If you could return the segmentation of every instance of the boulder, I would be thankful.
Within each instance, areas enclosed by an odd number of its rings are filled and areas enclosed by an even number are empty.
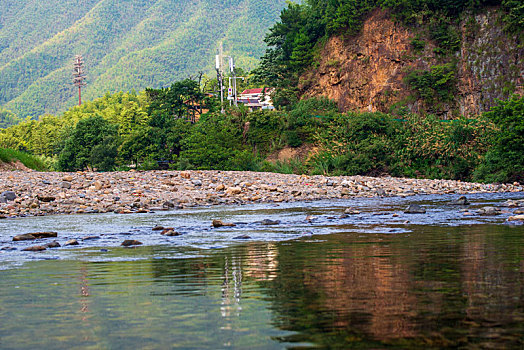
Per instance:
[[[165,231],[165,234],[163,230],[162,234],[169,237],[180,236],[180,233],[176,231],[175,231],[172,229]]]
[[[276,220],[275,220],[266,219],[261,222],[262,225],[276,225],[280,224],[280,221]]]
[[[465,196],[462,196],[457,199],[449,203],[452,205],[470,205],[470,203]]]
[[[46,249],[46,247],[37,245],[38,246],[33,246],[22,249],[22,251],[28,251],[32,252],[45,251]]]
[[[186,179],[190,179],[191,177],[191,173],[188,171],[181,171],[180,173],[180,177]]]
[[[32,233],[30,234],[37,238],[52,238],[57,237],[57,232],[38,232],[34,233]]]
[[[49,243],[48,243],[44,245],[44,247],[49,248],[57,248],[62,246],[56,241],[54,241]]]
[[[487,206],[478,210],[478,212],[480,215],[489,216],[499,215],[501,212],[499,208]]]
[[[239,235],[241,236],[237,236],[232,239],[239,240],[251,239],[251,237],[247,235]]]
[[[424,208],[417,204],[411,204],[405,209],[404,213],[409,214],[422,214],[426,213],[426,210]]]
[[[13,236],[13,241],[20,241],[35,240],[36,238],[36,237],[29,233],[27,234],[18,235],[14,237]]]
[[[517,215],[513,216],[511,216],[506,220],[511,221],[524,221],[524,215]]]
[[[219,220],[213,220],[212,222],[212,226],[216,228],[221,227],[232,227],[236,226],[235,224],[231,223],[224,223],[223,221]]]
[[[226,190],[226,194],[229,195],[237,195],[241,193],[242,191],[243,190],[239,187],[230,187]]]
[[[5,191],[1,193],[1,196],[5,198],[8,201],[12,201],[16,199],[17,197],[15,193],[16,192],[10,191]]]
[[[72,186],[70,182],[65,181],[61,183],[61,188],[66,189],[71,189]]]
[[[171,201],[166,201],[163,203],[163,207],[166,208],[174,208],[175,206],[175,204]]]
[[[166,229],[162,226],[156,226],[151,230],[154,231],[162,231]]]
[[[70,239],[72,240],[68,240],[64,245],[65,246],[72,246],[79,245],[79,242],[75,239]]]
[[[140,245],[144,244],[143,243],[139,241],[135,240],[125,240],[121,245],[125,247]]]
[[[46,203],[55,201],[56,199],[56,197],[50,196],[42,196],[38,195],[37,198],[39,200],[43,202],[47,202]]]
[[[100,236],[87,236],[81,239],[84,241],[93,240],[101,239],[100,238]]]

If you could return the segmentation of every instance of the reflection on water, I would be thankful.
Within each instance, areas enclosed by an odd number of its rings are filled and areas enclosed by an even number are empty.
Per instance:
[[[169,248],[152,246],[117,251],[126,261],[87,262],[74,260],[34,261],[20,268],[0,271],[0,349],[29,348],[142,348],[146,349],[207,348],[269,349],[318,347],[325,348],[457,348],[522,348],[524,344],[523,262],[524,252],[524,230],[520,227],[484,224],[453,227],[419,226],[409,233],[393,235],[353,232],[314,236],[291,241],[273,242],[252,242],[198,254],[193,251],[194,257],[175,259],[159,259],[158,254]],[[133,261],[136,254],[152,258]]]

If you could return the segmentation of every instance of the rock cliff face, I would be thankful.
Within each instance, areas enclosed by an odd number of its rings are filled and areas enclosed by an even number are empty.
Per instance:
[[[496,9],[490,9],[484,13],[469,16],[462,21],[457,29],[462,37],[460,50],[453,55],[442,56],[435,53],[436,44],[428,39],[428,31],[421,28],[411,29],[393,20],[387,11],[376,10],[367,17],[359,34],[351,37],[336,36],[329,39],[320,53],[317,67],[310,70],[301,76],[299,86],[303,98],[315,96],[325,96],[336,101],[342,111],[352,110],[389,112],[402,109],[413,113],[434,113],[443,118],[451,118],[457,115],[477,115],[493,106],[496,98],[503,99],[514,93],[524,93],[524,47],[519,47],[517,38],[509,36],[504,32]],[[419,97],[406,82],[405,78],[408,73],[414,70],[424,70],[429,71],[432,66],[450,62],[456,62],[456,87],[453,100],[430,103]],[[426,44],[422,50],[416,51],[411,43],[418,34]]]

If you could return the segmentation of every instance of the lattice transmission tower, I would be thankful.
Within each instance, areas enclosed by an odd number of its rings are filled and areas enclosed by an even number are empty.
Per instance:
[[[86,85],[85,79],[86,79],[85,71],[84,62],[82,55],[76,55],[74,59],[73,76],[73,81],[74,85],[78,87],[79,106],[80,104],[81,106],[81,91],[82,87]]]

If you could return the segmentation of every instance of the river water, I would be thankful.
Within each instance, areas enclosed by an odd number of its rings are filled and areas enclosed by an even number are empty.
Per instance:
[[[523,199],[524,194],[470,194],[470,216],[449,203],[457,196],[418,196],[406,198],[384,198],[200,208],[145,214],[118,215],[114,214],[21,218],[0,221],[0,267],[0,349],[203,349],[361,348],[368,349],[397,348],[524,348],[524,226],[507,224],[506,219],[513,209],[502,208],[502,214],[495,216],[475,215],[475,209],[488,205],[496,206],[508,199]],[[23,247],[47,242],[11,242],[15,234],[49,230],[57,232],[60,244],[72,238],[78,239],[81,246],[52,249],[40,253],[22,252]],[[151,228],[157,225],[173,227],[182,235],[167,238]],[[427,214],[404,214],[403,209],[414,202],[427,209]],[[124,239],[135,239],[145,243],[132,249],[119,246]],[[235,223],[235,227],[211,228],[213,218]],[[361,213],[341,217],[347,207]],[[279,221],[274,225],[263,225],[265,219]]]

